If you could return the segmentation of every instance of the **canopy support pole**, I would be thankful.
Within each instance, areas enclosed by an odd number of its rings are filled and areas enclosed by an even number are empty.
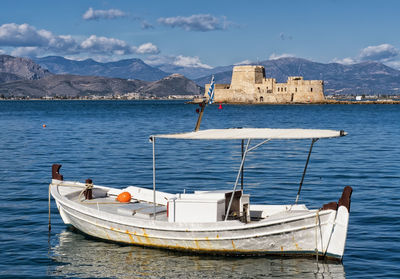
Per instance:
[[[152,142],[153,158],[153,194],[154,212],[154,220],[156,220],[156,186],[156,178],[155,178],[156,173],[155,166],[156,168],[155,161],[155,137],[151,137]]]
[[[241,169],[241,189],[243,192],[243,188],[244,172],[244,163]],[[244,141],[242,138],[241,143],[241,155],[242,153],[241,157],[243,160],[244,152]]]
[[[248,138],[245,150],[242,157],[241,163],[238,174],[236,178],[235,184],[233,190],[228,206],[225,216],[224,222],[225,221],[226,221],[228,217],[228,216],[234,196],[237,186],[241,172],[241,170],[242,170],[246,155],[247,155],[249,145],[251,140],[249,139]]]
[[[305,166],[304,168],[302,178],[299,187],[295,202],[296,205],[299,199],[300,194],[302,187],[305,176],[309,161],[310,157],[313,147],[314,143],[319,140],[317,139],[319,138],[315,138],[311,140],[313,141],[312,142],[309,151]]]
[[[238,182],[244,166],[245,158],[248,152],[249,152],[270,141],[272,139],[267,139],[256,145],[250,148],[249,147],[249,146],[251,139],[248,139],[244,152],[242,152],[242,158],[241,163],[236,179],[232,195],[230,199],[230,200],[225,217],[225,221],[227,220],[228,214],[231,207],[231,205],[233,201],[234,194],[236,190]]]

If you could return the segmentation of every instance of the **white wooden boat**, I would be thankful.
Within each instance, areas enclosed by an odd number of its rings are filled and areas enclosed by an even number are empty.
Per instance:
[[[270,255],[293,256],[313,256],[341,261],[346,243],[352,188],[348,186],[344,188],[342,195],[338,202],[332,202],[324,205],[319,209],[309,209],[303,204],[297,204],[313,145],[319,139],[346,136],[344,131],[297,129],[241,128],[243,129],[216,129],[177,134],[154,135],[150,137],[153,147],[153,189],[131,186],[121,189],[93,185],[89,179],[86,183],[64,181],[59,171],[61,165],[53,165],[50,192],[56,202],[61,217],[64,222],[91,236],[107,240],[145,246],[204,253],[230,255]],[[243,152],[240,166],[233,189],[214,191],[194,191],[194,193],[168,193],[157,191],[155,181],[155,161],[154,150],[155,142],[164,138],[199,140],[242,140]],[[310,138],[312,142],[295,203],[287,205],[265,205],[251,204],[249,195],[237,187],[243,172],[243,166],[247,153],[272,140],[289,140]],[[132,197],[129,203],[121,203],[115,200],[121,192],[129,192]],[[250,146],[251,140],[259,140],[257,144]]]

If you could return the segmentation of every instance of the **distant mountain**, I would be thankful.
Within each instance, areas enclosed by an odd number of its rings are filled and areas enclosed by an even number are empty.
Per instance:
[[[199,89],[182,76],[172,78],[168,72],[172,72],[187,76],[192,79],[201,87],[210,82],[211,74],[215,76],[216,83],[230,83],[233,65],[217,67],[211,69],[179,66],[168,64],[159,65],[160,69],[148,65],[139,59],[128,59],[112,62],[102,63],[89,59],[81,61],[72,60],[57,56],[51,56],[34,59],[38,64],[29,59],[14,57],[6,55],[0,55],[0,83],[22,80],[39,80],[51,76],[52,72],[56,74],[63,74],[89,76],[92,80],[96,76],[111,78],[136,79],[148,82],[142,85],[146,87],[146,91],[156,95],[159,94],[163,96],[168,93],[172,95],[182,92],[189,92],[194,94]],[[374,62],[366,62],[350,65],[346,65],[335,63],[319,63],[299,58],[282,58],[275,60],[269,60],[256,63],[265,67],[267,77],[275,78],[279,82],[286,82],[288,76],[301,76],[309,80],[324,80],[326,94],[400,94],[400,72],[383,64]],[[169,80],[174,80],[175,85],[169,86]],[[19,88],[23,83],[17,83]],[[162,90],[158,94],[156,90]],[[106,87],[105,91],[111,89]],[[82,89],[81,93],[86,91]],[[149,82],[156,82],[151,84]]]
[[[184,66],[179,66],[171,64],[160,64],[162,65],[157,65],[156,67],[166,72],[173,73],[178,73],[185,76],[186,77],[194,80],[202,77],[222,72],[231,71],[233,67],[233,65],[225,66],[220,66],[213,68],[192,67]],[[204,87],[204,83],[203,85],[199,84]]]
[[[18,97],[26,96],[33,97],[53,96],[68,97],[72,97],[92,95],[122,94],[130,92],[134,92],[140,87],[146,84],[146,82],[140,81],[130,81],[123,79],[116,79],[101,77],[80,76],[72,75],[52,75],[39,80],[25,80],[9,82],[0,84],[0,94],[1,94],[7,97],[11,96]]]
[[[39,65],[35,63],[31,60],[26,58],[15,57],[7,55],[0,55],[0,83],[3,82],[15,80],[35,80],[43,78],[52,74],[49,71],[43,68]]]
[[[354,94],[400,94],[400,71],[391,68],[380,63],[372,62],[364,62],[350,65],[346,65],[335,63],[324,64],[298,58],[280,58],[282,59],[263,61],[256,64],[265,66],[266,76],[276,78],[277,82],[286,82],[288,76],[302,76],[306,79],[313,80],[324,80],[325,88],[325,93]],[[232,70],[216,73],[215,78],[216,83],[225,83],[229,84],[231,81]],[[202,85],[210,82],[211,75],[209,75],[195,80],[197,84]]]
[[[0,83],[10,81],[18,80],[22,79],[21,77],[15,74],[9,73],[0,72]]]
[[[157,96],[180,95],[197,95],[202,92],[202,88],[194,82],[179,74],[173,74],[160,80],[149,84],[139,90],[144,94]]]
[[[128,93],[139,93],[144,96],[152,95],[158,97],[173,95],[194,95],[200,93],[200,87],[193,82],[180,75],[173,75],[156,82],[150,82],[138,80],[129,80],[116,78],[112,78],[89,76],[67,75],[53,75],[37,80],[22,80],[0,83],[0,95],[7,97],[28,97],[32,98],[37,97],[52,96],[65,97],[69,98],[74,97],[95,95],[99,96],[112,95],[122,95]]]
[[[56,74],[67,74],[91,76],[100,76],[114,78],[136,79],[148,81],[155,81],[163,78],[169,75],[169,74],[157,68],[152,67],[143,62],[141,59],[128,59],[112,62],[101,63],[91,59],[80,61],[67,59],[59,56],[48,56],[41,58],[34,58],[35,62],[39,64],[43,67]]]

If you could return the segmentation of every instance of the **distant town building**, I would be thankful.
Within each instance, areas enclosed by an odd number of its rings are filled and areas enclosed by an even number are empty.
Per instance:
[[[324,84],[322,80],[305,80],[300,76],[296,76],[288,77],[287,83],[277,83],[275,78],[265,78],[265,68],[262,66],[237,66],[233,68],[231,84],[215,84],[214,102],[237,103],[277,103],[281,104],[290,103],[316,103],[324,101]],[[210,84],[206,84],[205,89],[205,95],[207,98],[207,94]]]

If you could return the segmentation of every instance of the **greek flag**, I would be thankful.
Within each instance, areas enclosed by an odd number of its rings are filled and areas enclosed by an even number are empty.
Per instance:
[[[214,76],[212,76],[212,78],[210,86],[208,92],[209,98],[208,103],[211,104],[214,102],[214,89],[215,85],[214,80]]]

